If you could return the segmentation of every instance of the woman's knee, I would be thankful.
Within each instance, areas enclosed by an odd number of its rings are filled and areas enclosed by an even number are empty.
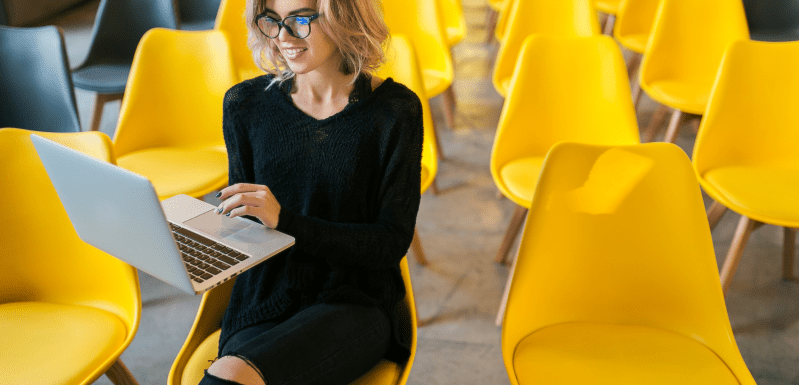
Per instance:
[[[259,370],[253,366],[244,359],[236,356],[223,356],[215,361],[206,373],[224,380],[231,381],[245,385],[265,385],[265,381],[262,376]]]

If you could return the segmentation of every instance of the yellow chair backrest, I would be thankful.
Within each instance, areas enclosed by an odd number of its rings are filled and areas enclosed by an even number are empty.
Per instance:
[[[770,43],[740,40],[731,44],[724,57],[694,146],[693,162],[700,178],[706,172],[717,167],[746,165],[799,170],[799,156],[794,145],[799,142],[799,112],[795,107],[799,99],[799,75],[788,66],[784,67],[775,63],[793,63],[799,60],[799,42]]]
[[[225,32],[228,36],[234,66],[238,74],[238,81],[244,81],[264,74],[266,73],[255,65],[252,52],[247,45],[248,35],[247,22],[244,18],[246,0],[222,0],[215,24],[215,29]]]
[[[382,4],[385,21],[391,34],[404,34],[414,45],[420,67],[426,78],[429,74],[448,81],[437,84],[434,88],[431,84],[425,83],[426,96],[430,98],[444,91],[451,83],[454,73],[449,47],[446,42],[446,34],[439,15],[438,6],[435,0],[383,0]]]
[[[622,0],[619,9],[614,26],[613,35],[624,47],[641,54],[645,52],[646,47],[655,19],[661,0]]]
[[[504,96],[507,90],[505,82],[512,76],[522,44],[527,37],[532,34],[541,34],[573,37],[580,36],[593,36],[601,34],[595,10],[591,0],[554,1],[550,0],[514,0],[512,6],[498,53],[492,79],[495,87],[500,94]]]
[[[532,35],[525,41],[500,118],[491,156],[491,171],[496,181],[500,180],[499,173],[502,167],[510,161],[524,157],[537,156],[543,158],[554,144],[563,141],[571,141],[596,144],[639,144],[639,135],[623,58],[615,42],[608,36],[572,38],[538,35]]]
[[[444,27],[445,41],[448,47],[452,47],[461,41],[464,37],[466,33],[466,25],[462,7],[461,0],[437,0],[439,7],[439,15],[441,22]]]
[[[660,4],[639,74],[642,88],[646,89],[653,81],[667,79],[680,79],[698,87],[705,88],[709,91],[714,81],[722,57],[728,45],[736,40],[749,39],[749,34],[742,1],[736,0],[663,0]]]
[[[521,340],[533,333],[549,326],[578,322],[583,323],[640,326],[673,332],[702,344],[714,352],[743,383],[755,384],[735,344],[720,284],[714,251],[701,193],[688,157],[678,146],[664,143],[614,147],[561,142],[547,155],[527,219],[509,295],[502,333],[502,349],[506,367],[511,377],[515,377],[512,361],[514,349]]]
[[[424,139],[422,159],[422,163],[427,173],[423,173],[422,192],[426,191],[434,179],[437,172],[437,154],[433,121],[428,100],[425,95],[423,81],[414,46],[405,35],[392,35],[390,45],[386,51],[386,64],[376,71],[376,75],[383,78],[392,77],[395,81],[404,85],[417,94],[422,103],[424,131]]]
[[[136,269],[83,242],[77,235],[45,170],[30,139],[32,133],[50,139],[104,161],[114,162],[111,140],[101,132],[57,133],[36,132],[13,128],[1,128],[0,133],[0,202],[5,220],[0,221],[0,258],[0,304],[16,302],[41,302],[87,306],[110,312],[121,320],[128,332],[125,340],[112,360],[105,365],[106,369],[131,342],[139,325],[141,305],[138,277]],[[99,369],[88,378],[96,378],[104,372]]]
[[[224,145],[222,134],[222,105],[225,92],[237,82],[237,76],[233,68],[228,40],[225,34],[219,31],[180,31],[157,28],[149,31],[144,35],[137,48],[120,111],[119,121],[114,138],[115,154],[119,157],[134,151],[156,147],[187,147],[209,145]]]

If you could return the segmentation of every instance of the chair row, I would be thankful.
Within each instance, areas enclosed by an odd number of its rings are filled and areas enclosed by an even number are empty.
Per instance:
[[[726,53],[709,97],[709,101],[692,156],[701,185],[715,202],[708,212],[710,226],[714,227],[727,207],[742,215],[734,241],[727,254],[721,276],[723,290],[727,291],[749,235],[763,222],[785,227],[783,278],[795,280],[793,272],[794,228],[799,227],[799,206],[793,203],[799,190],[799,159],[791,148],[797,138],[793,129],[799,122],[791,107],[799,98],[794,89],[799,78],[787,68],[774,67],[773,63],[788,63],[799,58],[799,42],[771,43],[740,40],[731,44]],[[608,37],[567,38],[532,34],[524,43],[501,115],[491,155],[491,174],[500,192],[518,205],[496,256],[497,263],[505,262],[527,216],[547,153],[558,142],[627,145],[638,144],[638,132],[622,56],[614,41]],[[498,316],[498,325],[504,312],[504,302]]]

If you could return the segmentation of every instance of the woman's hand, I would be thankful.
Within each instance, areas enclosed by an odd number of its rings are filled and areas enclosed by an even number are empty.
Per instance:
[[[223,214],[230,217],[236,217],[244,215],[248,215],[256,217],[266,226],[270,228],[276,228],[278,221],[281,207],[267,186],[252,184],[240,183],[222,189],[216,196],[224,201],[215,212],[218,214]]]

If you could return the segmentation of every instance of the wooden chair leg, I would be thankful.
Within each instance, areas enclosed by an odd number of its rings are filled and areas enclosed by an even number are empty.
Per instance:
[[[447,126],[451,129],[455,128],[455,120],[456,100],[454,90],[451,84],[442,94],[444,98],[443,103],[445,119]]]
[[[98,131],[99,129],[105,104],[109,102],[122,99],[123,94],[103,94],[100,93],[96,94],[95,103],[92,120],[90,124],[90,131]]]
[[[668,128],[665,135],[664,141],[670,143],[675,143],[677,137],[679,133],[681,127],[680,126],[683,119],[684,113],[676,108],[672,114]]]
[[[634,79],[636,74],[642,60],[642,55],[636,52],[632,52],[630,60],[627,64],[627,68],[628,76],[631,81]]]
[[[738,266],[746,244],[752,232],[755,228],[757,222],[745,216],[741,216],[731,245],[726,256],[720,275],[720,277],[723,293],[726,293],[729,288],[731,281]]]
[[[603,34],[608,36],[612,36],[616,17],[615,15],[609,14],[606,19],[605,22],[603,29]]]
[[[495,262],[503,264],[506,263],[507,257],[511,248],[521,229],[526,217],[528,209],[524,207],[518,206],[514,212],[499,249],[495,257]]]
[[[425,256],[418,234],[418,232],[415,228],[413,238],[411,244],[411,248],[418,263],[423,266],[427,266],[429,264]]]
[[[505,312],[509,295],[511,284],[517,263],[518,255],[514,259],[510,270],[508,276],[499,307],[495,321],[495,326],[502,326]]]
[[[438,130],[438,128],[435,123],[434,121],[433,124],[433,133],[434,135],[437,154],[438,160],[439,160],[443,161],[447,159],[442,146]]]
[[[113,384],[118,385],[139,385],[139,384],[124,364],[120,357],[105,373],[105,374]]]
[[[794,254],[795,244],[795,239],[796,233],[794,228],[784,227],[783,254],[783,279],[788,280],[796,280],[793,273]]]
[[[485,43],[490,43],[493,41],[498,20],[499,12],[495,11],[494,9],[489,7],[489,10],[487,14],[486,27],[486,32],[487,32],[486,36]]]
[[[727,212],[728,208],[718,202],[714,201],[709,209],[707,213],[710,230],[712,231],[726,212]]]
[[[655,111],[652,117],[649,124],[646,129],[644,133],[644,137],[642,142],[651,142],[656,137],[660,130],[660,126],[665,117],[669,110],[668,106],[662,105]]]

